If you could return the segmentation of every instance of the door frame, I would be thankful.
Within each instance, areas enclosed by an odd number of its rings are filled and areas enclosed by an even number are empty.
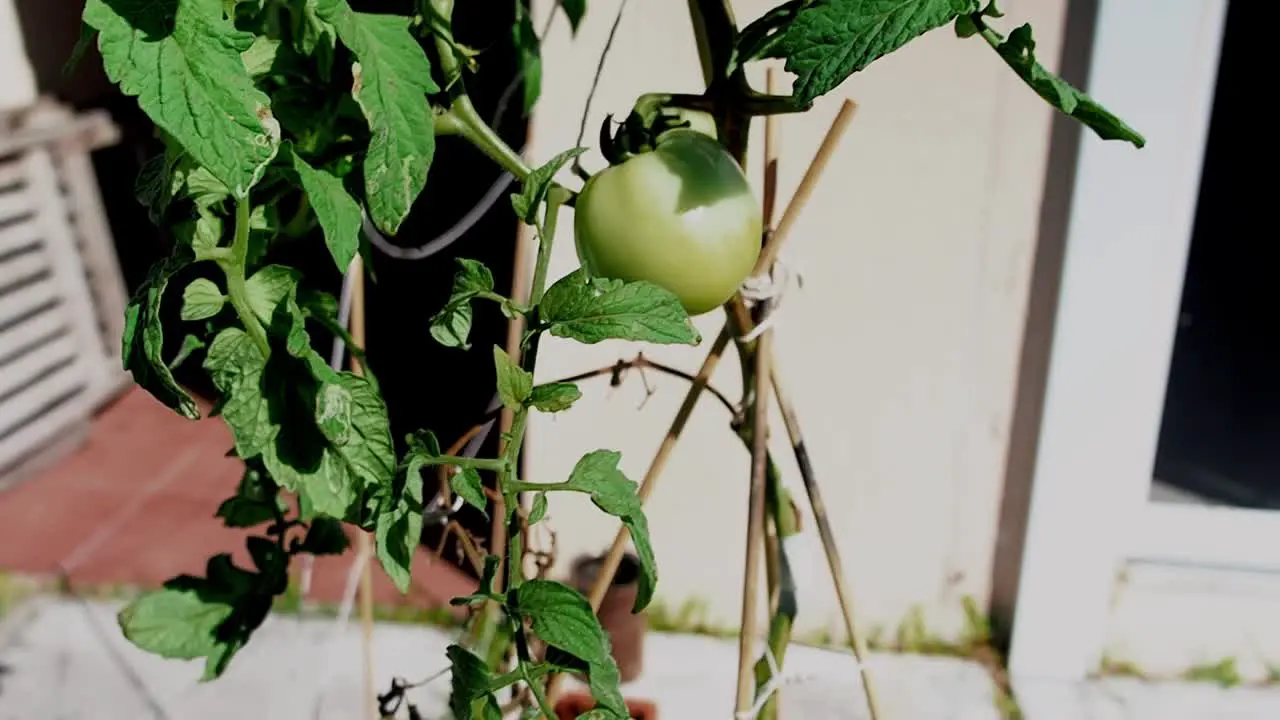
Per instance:
[[[1260,532],[1280,531],[1280,515],[1222,508],[1178,507],[1148,503],[1149,492],[1213,99],[1227,0],[1098,0],[1087,90],[1146,136],[1148,146],[1141,151],[1120,142],[1103,142],[1086,129],[1080,139],[1066,232],[1066,242],[1010,643],[1009,671],[1016,678],[1077,681],[1099,668],[1117,573],[1133,557],[1172,563],[1242,562],[1280,565],[1280,557],[1241,545]],[[1210,545],[1199,542],[1206,532],[1234,524],[1241,530]]]

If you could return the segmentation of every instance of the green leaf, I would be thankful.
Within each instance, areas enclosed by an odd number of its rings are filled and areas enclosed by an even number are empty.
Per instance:
[[[98,45],[106,73],[125,95],[136,97],[140,108],[183,147],[196,161],[240,197],[246,196],[277,152],[280,139],[279,127],[270,111],[268,97],[256,87],[239,54],[252,36],[236,30],[223,14],[220,0],[88,0],[83,15],[84,22],[99,31]]]
[[[557,173],[568,163],[578,156],[586,152],[586,148],[579,147],[562,152],[545,164],[533,170],[524,180],[521,193],[511,194],[511,202],[516,214],[527,224],[536,226],[538,211],[544,201]]]
[[[604,661],[590,663],[553,646],[545,653],[545,660],[555,668],[575,674],[586,674],[590,691],[597,702],[597,716],[612,720],[624,720],[631,717],[620,689],[620,674],[611,653]]]
[[[512,42],[517,51],[517,66],[523,81],[523,111],[527,115],[538,99],[541,92],[542,64],[539,39],[531,17],[523,2],[516,2],[516,16],[512,26]]]
[[[425,459],[424,455],[411,453],[406,459],[403,472],[398,473],[390,490],[380,495],[375,523],[375,543],[376,553],[385,571],[402,593],[407,592],[411,578],[411,566],[414,555],[421,541],[424,505],[424,483],[421,472]]]
[[[358,251],[362,221],[360,206],[345,188],[342,179],[326,171],[314,169],[297,154],[293,152],[293,165],[310,202],[323,229],[326,243],[339,271],[345,271]]]
[[[604,717],[619,720],[630,718],[630,713],[627,708],[625,700],[620,691],[620,672],[611,655],[603,662],[589,663],[587,671],[589,689],[592,695],[607,713]]]
[[[629,282],[607,278],[589,278],[584,269],[578,269],[554,283],[546,292],[538,309],[539,321],[555,336],[571,338],[587,344],[592,344],[608,339],[634,340],[666,344],[698,344],[701,339],[676,295],[649,282]]]
[[[176,246],[168,258],[153,266],[147,278],[130,300],[126,308],[124,330],[122,338],[122,367],[131,373],[135,382],[164,404],[189,419],[198,419],[200,415],[193,399],[176,381],[162,356],[164,336],[160,315],[162,301],[169,279],[192,261],[192,253],[184,246]]]
[[[482,659],[459,645],[450,645],[445,652],[451,664],[451,691],[449,705],[454,720],[474,720],[478,718],[485,720],[492,717],[501,717],[500,709],[489,688],[492,678],[488,667]]]
[[[340,555],[346,551],[349,546],[349,542],[341,522],[335,519],[319,517],[312,520],[304,539],[299,547],[299,551],[317,555]]]
[[[410,20],[404,16],[361,13],[354,12],[345,0],[317,0],[317,15],[335,27],[339,37],[358,59],[352,66],[353,83],[352,94],[365,116],[373,135],[364,159],[365,197],[372,219],[386,233],[395,234],[425,185],[435,148],[432,112],[425,94],[440,92],[431,77],[431,66],[422,48],[409,30]]]
[[[195,590],[166,589],[145,594],[125,607],[118,616],[121,629],[128,640],[143,650],[169,659],[194,659],[208,656],[217,646],[216,630],[233,612],[233,606],[225,602],[204,600]]]
[[[466,502],[479,510],[487,517],[487,498],[484,492],[483,482],[477,470],[470,467],[463,467],[449,479],[450,488]]]
[[[245,469],[235,495],[222,502],[214,516],[221,518],[227,527],[247,528],[274,520],[278,514],[283,514],[288,507],[278,494],[278,487],[257,467],[256,463],[246,463]]]
[[[567,410],[583,395],[580,390],[575,384],[569,383],[556,382],[537,386],[532,389],[528,402],[539,411],[551,413]]]
[[[270,38],[264,35],[254,36],[252,44],[246,50],[241,53],[241,58],[246,70],[252,78],[258,78],[270,72],[276,60],[281,44],[281,40]]]
[[[350,437],[352,426],[352,395],[342,384],[333,382],[324,382],[317,397],[315,417],[316,424],[327,439],[338,446],[345,445]]]
[[[541,492],[535,495],[528,517],[527,521],[530,526],[534,525],[544,518],[548,508],[548,501],[545,493]]]
[[[1145,147],[1145,140],[1143,136],[1091,98],[1039,64],[1034,55],[1035,43],[1030,25],[1025,24],[1011,31],[1007,39],[1001,39],[992,31],[993,48],[1018,76],[1049,104],[1089,127],[1103,140],[1124,140],[1139,148]]]
[[[620,453],[615,451],[597,450],[582,457],[574,467],[564,489],[574,491],[589,493],[594,504],[603,511],[620,519],[628,529],[640,563],[641,571],[633,613],[643,610],[651,601],[657,581],[657,568],[648,532],[647,522],[637,490],[637,484],[626,477],[618,468]]]
[[[785,58],[785,70],[797,75],[792,91],[798,103],[805,104],[837,87],[852,74],[865,68],[877,59],[898,49],[922,34],[950,22],[960,15],[975,12],[979,7],[979,0],[792,0],[756,22],[775,24],[768,33],[754,22],[743,29],[742,36],[753,40],[751,45],[738,48],[740,55],[747,59],[762,57]],[[789,21],[778,24],[778,14],[791,14]]]
[[[207,319],[216,315],[222,308],[226,299],[217,285],[207,278],[197,278],[187,285],[183,293],[183,303],[180,316],[184,321],[195,321]]]
[[[232,658],[247,642],[253,631],[262,623],[271,607],[271,593],[283,591],[287,584],[287,566],[278,563],[272,575],[251,572],[235,566],[229,555],[219,554],[208,560],[205,577],[179,576],[168,581],[162,590],[143,595],[124,608],[118,615],[118,622],[126,638],[140,648],[166,658],[183,659],[206,658],[203,680],[210,680],[222,675]],[[251,545],[251,551],[261,560],[262,554]],[[255,538],[266,543],[266,538]]]
[[[454,277],[451,295],[446,304],[431,320],[430,332],[433,338],[443,346],[469,349],[468,339],[473,315],[471,301],[480,293],[494,291],[494,283],[491,271],[481,262],[463,258],[456,258],[460,268]]]
[[[533,375],[524,370],[500,347],[495,345],[493,351],[496,373],[496,383],[499,395],[505,407],[513,411],[517,411],[523,408],[525,402],[531,398]]]
[[[451,598],[450,604],[455,606],[464,605],[472,605],[492,600],[501,602],[502,598],[495,593],[493,586],[500,561],[497,556],[489,555],[484,558],[481,576],[476,593],[467,596]]]
[[[521,584],[515,591],[516,604],[521,615],[530,619],[534,633],[547,643],[591,664],[611,661],[609,641],[585,597],[575,590],[558,582],[543,580],[530,580]]]
[[[251,309],[261,322],[270,325],[278,305],[293,293],[301,276],[300,272],[293,268],[281,265],[268,265],[255,272],[246,282],[247,300]]]
[[[575,35],[586,12],[586,0],[562,0],[560,6],[567,18],[570,24],[572,33]]]
[[[380,396],[368,381],[349,373],[334,372],[309,346],[305,331],[291,332],[290,349],[297,357],[275,352],[269,364],[246,334],[237,327],[222,330],[210,346],[204,366],[223,395],[221,413],[236,438],[237,454],[246,458],[260,455],[267,470],[280,486],[298,493],[309,512],[345,519],[365,490],[389,486],[393,482],[395,462],[386,410]],[[324,394],[335,393],[329,386],[337,386],[349,396],[349,432],[329,437],[317,423]],[[290,307],[301,324],[301,312],[289,296],[281,308]],[[346,428],[346,409],[340,427]]]
[[[197,219],[179,224],[175,229],[177,237],[180,243],[190,247],[192,251],[198,254],[204,253],[218,246],[222,235],[222,222],[220,218],[205,211],[199,211]]]
[[[289,408],[289,417],[263,454],[264,464],[280,485],[305,495],[310,507],[317,513],[346,520],[365,490],[392,484],[395,471],[395,459],[385,407],[380,396],[364,378],[345,373],[334,373],[328,382],[340,385],[350,394],[351,433],[341,444],[326,438],[315,425],[298,416],[301,409],[314,402],[315,384],[302,382],[293,388],[279,388],[277,392],[295,392],[302,408]],[[292,403],[276,400],[272,405],[289,407]]]
[[[258,345],[239,327],[230,327],[222,330],[209,345],[203,366],[222,395],[219,413],[233,433],[237,455],[246,459],[258,456],[268,447],[279,431],[278,420],[273,421],[262,381],[267,361]]]

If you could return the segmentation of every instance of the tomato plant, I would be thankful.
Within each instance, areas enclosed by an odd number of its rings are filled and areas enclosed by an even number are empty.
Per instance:
[[[477,561],[477,592],[454,601],[473,608],[467,642],[448,647],[453,718],[500,718],[499,693],[521,688],[514,698],[535,716],[554,717],[546,691],[548,675],[585,673],[598,706],[583,718],[626,717],[609,643],[586,598],[565,585],[525,575],[523,533],[542,519],[547,492],[581,492],[628,529],[640,563],[636,612],[652,598],[658,575],[638,487],[618,469],[618,453],[602,449],[583,456],[566,479],[520,478],[517,472],[530,412],[567,412],[582,393],[574,382],[533,383],[539,340],[545,333],[590,344],[614,338],[675,345],[701,342],[688,317],[720,306],[742,308],[736,289],[755,264],[763,238],[759,211],[740,167],[753,117],[803,111],[854,73],[928,31],[951,24],[959,37],[979,37],[1042,98],[1106,138],[1143,144],[1140,134],[1036,62],[1030,27],[1003,34],[987,24],[1001,12],[981,0],[788,0],[740,29],[726,0],[692,0],[691,14],[707,89],[700,95],[646,94],[601,148],[614,162],[575,191],[559,172],[585,150],[576,147],[533,169],[477,115],[466,88],[485,56],[453,35],[453,0],[417,0],[401,14],[365,13],[346,0],[86,0],[83,42],[97,42],[107,76],[149,116],[166,146],[138,179],[138,196],[175,242],[128,304],[121,359],[137,383],[181,415],[196,419],[198,406],[172,374],[174,364],[197,355],[220,395],[215,410],[230,429],[245,471],[239,489],[216,510],[225,525],[255,530],[247,542],[251,565],[237,565],[227,553],[210,559],[204,576],[183,576],[134,601],[119,614],[122,631],[135,645],[165,657],[204,660],[206,680],[222,675],[288,585],[290,563],[297,555],[343,553],[347,544],[343,524],[373,535],[377,559],[400,588],[407,588],[429,493],[425,470],[447,467],[451,491],[483,511],[499,513],[506,539]],[[341,272],[370,250],[364,222],[393,235],[420,198],[438,141],[467,142],[521,182],[510,206],[537,234],[537,257],[527,297],[505,297],[483,263],[461,260],[448,301],[431,319],[432,337],[465,353],[474,312],[501,312],[526,328],[518,348],[477,350],[476,362],[492,363],[499,398],[512,419],[498,458],[449,454],[428,429],[412,435],[399,455],[392,441],[383,392],[359,348],[353,348],[361,373],[332,368],[316,349],[315,332],[335,333],[350,342],[334,300],[275,252],[282,239],[323,244]],[[515,26],[493,29],[514,43],[522,70],[524,111],[534,109],[540,90],[539,37],[525,3],[515,0]],[[582,268],[549,283],[549,257],[562,210],[572,205]],[[796,80],[791,95],[769,95],[751,88],[744,66],[766,58],[782,59]],[[179,302],[187,336],[181,348],[166,347],[161,305]],[[585,0],[558,0],[556,8],[575,31],[588,9]],[[198,263],[212,271],[180,288],[170,287],[182,270]],[[746,391],[740,417],[751,417],[761,399]],[[757,345],[740,338],[737,351],[748,359]],[[751,365],[744,362],[744,390],[752,387]]]
[[[674,293],[691,316],[705,313],[727,302],[751,271],[761,248],[761,212],[759,203],[739,165],[714,139],[694,129],[678,129],[665,132],[652,151],[640,153],[595,174],[583,187],[575,207],[575,235],[577,250],[584,267],[593,274],[630,281],[649,281]]]

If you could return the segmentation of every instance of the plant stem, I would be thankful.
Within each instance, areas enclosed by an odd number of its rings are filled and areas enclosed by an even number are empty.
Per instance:
[[[514,413],[509,439],[501,457],[502,468],[499,475],[499,490],[504,497],[506,512],[510,515],[507,536],[507,593],[517,591],[523,581],[523,536],[520,525],[523,519],[517,510],[519,506],[519,494],[525,484],[516,479],[519,458],[530,411],[528,407],[522,407]],[[558,215],[565,197],[564,192],[553,188],[548,195],[544,218],[538,233],[539,243],[529,298],[529,305],[535,308],[545,291]],[[517,658],[521,670],[525,671],[531,660],[523,620],[517,612],[514,617]],[[555,715],[541,687],[530,677],[526,676],[526,681],[547,720],[555,720]],[[535,372],[538,347],[536,334],[521,359],[521,368],[530,373]]]
[[[532,692],[542,712],[548,720],[555,720],[557,716],[544,691],[543,686],[532,677],[528,671],[528,665],[522,665],[520,669],[524,670],[525,682]]]
[[[423,466],[433,466],[446,465],[464,468],[468,467],[480,470],[499,472],[503,471],[506,467],[502,458],[475,458],[447,455],[442,455],[423,459]]]
[[[229,301],[244,326],[246,332],[266,358],[270,355],[270,345],[266,331],[254,312],[249,302],[245,273],[249,241],[251,206],[247,197],[237,200],[235,233],[233,244],[228,255],[217,259],[218,264],[224,273],[227,285]]]
[[[468,96],[464,94],[454,100],[448,113],[453,118],[452,129],[504,169],[520,180],[526,178],[531,171],[520,155],[503,140],[494,129],[479,116]]]

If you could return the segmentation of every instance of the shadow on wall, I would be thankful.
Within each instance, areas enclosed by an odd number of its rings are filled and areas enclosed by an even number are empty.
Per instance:
[[[492,270],[499,287],[510,286],[517,223],[507,203],[500,200],[465,237],[444,252],[422,261],[396,260],[374,250],[373,281],[367,284],[368,341],[370,364],[383,386],[395,438],[399,441],[412,430],[429,426],[447,444],[481,418],[492,396],[493,378],[490,346],[505,343],[505,319],[497,313],[477,312],[469,352],[439,347],[429,336],[429,318],[448,298],[457,256],[483,260]],[[105,108],[123,131],[119,145],[96,152],[93,158],[126,284],[132,292],[145,278],[149,267],[168,252],[169,240],[134,197],[134,181],[145,160],[161,151],[151,124],[132,98],[122,96],[105,76],[96,47],[89,50],[71,74],[62,71],[80,34],[81,0],[14,0],[40,92],[80,109]],[[452,226],[483,196],[502,172],[459,139],[443,139],[438,145],[426,189],[392,243],[405,246],[418,246]],[[481,114],[491,118],[500,96],[516,74],[516,60],[507,29],[514,12],[512,6],[463,3],[458,8],[454,26],[460,42],[485,49],[480,59],[480,72],[467,89]],[[280,251],[287,261],[302,268],[310,285],[337,294],[342,280],[318,237],[314,241]],[[517,102],[497,129],[514,148],[523,145],[527,125]],[[203,395],[212,391],[198,371],[199,357],[183,364],[178,378]],[[469,506],[459,514],[463,524],[487,533],[487,521]],[[378,0],[352,3],[361,12],[391,11],[390,2]],[[182,340],[179,323],[172,322],[165,345],[175,349]],[[187,279],[179,278],[170,287],[181,287]]]

